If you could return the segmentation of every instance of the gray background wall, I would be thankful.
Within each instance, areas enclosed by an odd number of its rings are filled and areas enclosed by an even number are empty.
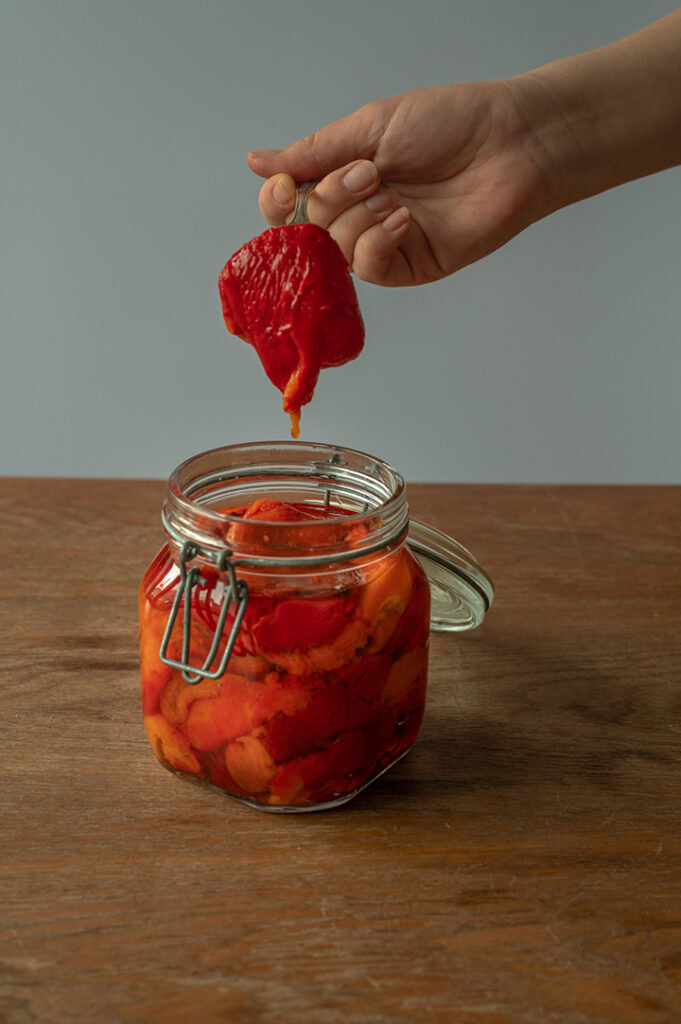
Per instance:
[[[202,449],[234,441],[286,436],[287,421],[252,349],[226,333],[221,320],[215,277],[230,253],[263,227],[257,207],[258,180],[245,168],[248,149],[285,144],[381,95],[444,82],[507,76],[627,34],[673,8],[661,0],[385,0],[286,0],[115,0],[3,0],[0,15],[2,373],[0,387],[0,473],[35,475],[165,476],[180,460]],[[323,373],[315,399],[303,415],[303,437],[360,447],[395,463],[411,480],[664,482],[679,480],[681,421],[681,170],[675,169],[567,209],[530,229],[499,252],[442,283],[402,292],[358,285],[368,334],[365,352],[353,365]]]

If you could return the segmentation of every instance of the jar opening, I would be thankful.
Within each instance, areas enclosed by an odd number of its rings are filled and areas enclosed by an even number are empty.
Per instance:
[[[170,475],[164,511],[164,523],[171,536],[191,541],[212,552],[231,547],[238,556],[262,556],[265,536],[269,554],[283,558],[304,555],[329,557],[348,549],[348,537],[354,526],[362,537],[361,548],[384,544],[388,546],[402,539],[409,516],[403,477],[384,461],[356,450],[307,442],[272,441],[248,443],[217,448],[186,460]],[[239,516],[227,514],[224,510],[247,506],[260,498],[274,498],[290,504],[322,506],[330,511],[327,517],[294,522],[251,520],[252,530],[235,532],[234,525],[245,522]]]

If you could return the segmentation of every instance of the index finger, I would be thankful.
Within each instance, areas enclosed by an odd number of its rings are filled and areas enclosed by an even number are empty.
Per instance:
[[[361,110],[334,122],[280,150],[272,149],[253,151],[247,155],[250,169],[260,176],[269,177],[277,173],[287,173],[297,181],[320,179],[333,170],[359,158],[373,159],[377,135],[376,126]]]

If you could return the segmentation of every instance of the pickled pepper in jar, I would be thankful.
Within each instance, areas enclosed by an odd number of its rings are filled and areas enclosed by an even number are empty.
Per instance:
[[[163,663],[158,654],[181,574],[167,544],[145,573],[140,592],[142,701],[146,732],[158,760],[175,772],[200,779],[250,803],[274,809],[309,809],[343,803],[403,755],[413,743],[421,724],[426,696],[430,599],[428,583],[419,564],[403,543],[320,574],[329,581],[309,594],[278,574],[250,579],[247,607],[225,670],[218,678],[189,683],[180,670]],[[267,551],[272,524],[305,525],[305,532],[334,522],[339,545],[360,547],[368,529],[341,509],[310,503],[289,503],[276,499],[259,499],[249,504],[220,510],[230,518],[225,541],[237,552],[240,545]],[[190,597],[190,665],[203,665],[213,640],[226,587],[214,567],[204,563]],[[167,642],[170,661],[181,657],[184,625],[177,619]],[[219,660],[234,622],[235,608],[226,619],[215,662]]]

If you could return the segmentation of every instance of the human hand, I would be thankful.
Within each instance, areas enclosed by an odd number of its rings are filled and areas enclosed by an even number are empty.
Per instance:
[[[527,226],[555,210],[631,180],[681,164],[681,8],[632,35],[594,51],[560,60],[513,78],[490,82],[457,84],[408,92],[366,105],[354,113],[281,150],[264,150],[249,154],[250,169],[267,179],[260,192],[260,206],[265,219],[273,225],[284,223],[295,202],[295,181],[321,179],[308,200],[308,218],[331,232],[358,278],[382,285],[411,285],[437,280],[494,251]],[[365,184],[349,177],[366,171]]]
[[[259,196],[261,212],[270,225],[283,225],[294,207],[296,181],[319,180],[306,205],[310,221],[328,229],[343,252],[351,269],[364,281],[391,286],[416,285],[440,279],[495,250],[547,211],[541,169],[527,139],[526,118],[517,85],[510,81],[459,84],[418,90],[371,103],[280,151],[262,150],[249,154],[249,168],[266,179]]]

